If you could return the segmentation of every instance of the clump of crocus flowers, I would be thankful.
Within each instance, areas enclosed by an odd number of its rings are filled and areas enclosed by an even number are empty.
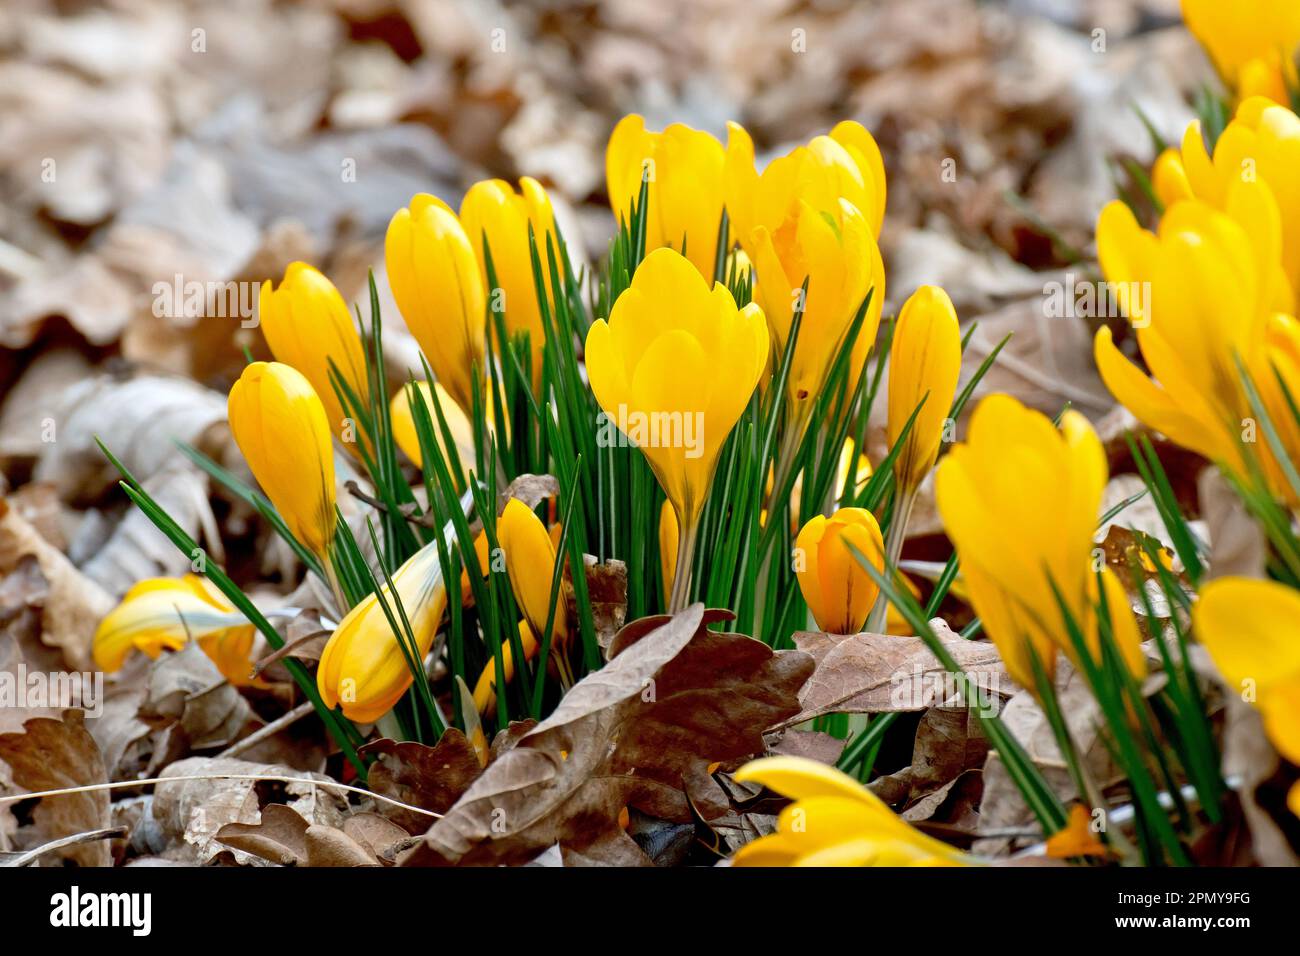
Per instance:
[[[884,161],[868,130],[846,121],[757,169],[750,133],[730,123],[726,142],[678,123],[656,133],[632,115],[615,126],[605,156],[610,207],[619,229],[606,267],[588,289],[576,278],[545,187],[529,177],[475,183],[458,207],[423,193],[392,215],[383,248],[388,285],[421,356],[402,381],[388,381],[377,314],[359,330],[343,295],[313,266],[296,262],[260,292],[262,326],[272,361],[250,361],[228,394],[230,429],[257,487],[244,493],[326,587],[330,635],[304,691],[362,741],[369,726],[422,739],[457,725],[488,759],[483,728],[543,715],[580,677],[601,667],[611,634],[597,641],[587,574],[622,564],[632,607],[674,613],[699,600],[734,599],[761,639],[778,648],[805,627],[838,636],[903,629],[933,639],[901,559],[913,506],[930,489],[956,555],[929,597],[932,612],[954,588],[1016,682],[1050,713],[1061,667],[1083,672],[1117,741],[1151,733],[1143,686],[1150,664],[1131,582],[1098,558],[1095,534],[1110,470],[1102,443],[1085,416],[1066,408],[1056,420],[1002,393],[981,399],[959,438],[956,422],[977,378],[962,391],[963,341],[957,310],[943,288],[920,286],[890,323],[889,353],[877,352],[886,298],[879,240],[887,209]],[[1097,225],[1100,266],[1125,294],[1140,354],[1125,356],[1109,328],[1098,332],[1094,351],[1104,382],[1141,422],[1294,510],[1300,498],[1294,463],[1300,450],[1300,338],[1294,308],[1300,285],[1300,121],[1273,95],[1290,68],[1241,37],[1216,36],[1213,12],[1188,0],[1187,17],[1243,100],[1212,152],[1197,127],[1156,162],[1153,190],[1167,208],[1149,231],[1125,205],[1108,206]],[[814,761],[781,756],[745,764],[734,776],[789,797],[774,834],[743,847],[735,865],[969,865],[980,861],[910,827],[856,778]],[[1271,636],[1299,611],[1296,591],[1282,583],[1226,579],[1207,586],[1193,605],[1194,630],[1229,682],[1257,681],[1268,734],[1282,755],[1296,761],[1297,661]],[[231,683],[250,683],[257,622],[199,576],[142,582],[102,624],[93,649],[98,666],[114,671],[133,649],[155,656],[196,639]],[[1078,806],[1067,812],[994,717],[985,727],[1054,845],[1104,857],[1125,848],[1085,837]],[[871,402],[887,363],[887,459],[872,463],[864,452]],[[1063,720],[1052,723],[1079,799],[1101,799]],[[628,455],[591,440],[598,412],[625,432]],[[1269,441],[1244,448],[1241,426],[1261,414],[1270,417]],[[633,549],[621,554],[608,542],[631,522]],[[1176,859],[1180,838],[1154,834]],[[666,434],[628,423],[672,422]]]

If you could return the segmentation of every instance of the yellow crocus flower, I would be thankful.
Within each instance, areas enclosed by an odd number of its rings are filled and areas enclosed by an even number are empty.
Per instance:
[[[1258,183],[1236,182],[1229,191],[1230,216],[1197,199],[1177,202],[1166,212],[1155,235],[1141,229],[1125,205],[1113,202],[1103,210],[1098,225],[1098,249],[1102,269],[1136,328],[1137,341],[1151,377],[1127,360],[1113,344],[1109,329],[1098,330],[1094,353],[1100,373],[1109,390],[1145,425],[1242,476],[1248,472],[1240,444],[1255,418],[1241,381],[1236,358],[1248,369],[1293,458],[1300,449],[1300,436],[1273,369],[1281,373],[1295,396],[1300,368],[1290,357],[1297,354],[1295,318],[1274,310],[1280,278],[1274,267],[1281,234],[1276,206],[1268,189]],[[1257,439],[1256,448],[1275,493],[1293,499],[1268,443]]]
[[[609,192],[609,204],[619,222],[628,222],[633,202],[640,196],[642,176],[647,176],[646,251],[669,246],[686,255],[706,280],[712,281],[718,242],[718,228],[722,221],[722,171],[726,155],[721,143],[706,133],[675,122],[658,134],[645,129],[645,119],[634,113],[620,119],[605,148],[605,182]],[[642,172],[648,162],[648,172]]]
[[[508,334],[528,332],[532,358],[532,373],[534,385],[540,381],[543,363],[544,329],[535,283],[529,244],[529,225],[534,233],[548,300],[551,296],[547,239],[549,234],[556,255],[559,256],[558,239],[551,203],[544,189],[534,178],[522,177],[518,191],[509,183],[500,179],[480,181],[469,189],[461,203],[460,218],[478,261],[490,309],[503,311]],[[497,282],[497,289],[487,289],[488,274],[483,246],[485,239],[490,249]],[[563,269],[557,261],[557,269],[563,276]]]
[[[410,402],[410,389],[414,388],[427,409],[435,441],[446,455],[447,451],[429,383],[419,382],[399,389],[390,403],[390,415],[394,439],[399,447],[417,467],[422,467],[422,457],[416,425]],[[475,450],[472,424],[462,409],[440,382],[435,382],[433,388],[436,392],[439,406],[450,430],[463,472],[466,476],[475,466]]]
[[[914,421],[906,442],[895,461],[894,472],[900,489],[915,489],[933,466],[939,450],[950,408],[955,397],[961,365],[961,335],[954,307],[944,289],[922,285],[904,304],[898,319],[890,352],[887,432],[891,448],[896,444],[907,422],[924,399],[924,403]]]
[[[120,670],[131,650],[137,650],[156,660],[163,651],[177,651],[192,637],[232,685],[245,686],[260,683],[252,677],[250,657],[254,639],[254,627],[225,597],[203,578],[186,574],[183,578],[153,578],[136,583],[126,594],[120,603],[101,620],[93,639],[92,651],[96,668],[111,673]]]
[[[1300,40],[1300,6],[1290,0],[1182,0],[1183,18],[1189,30],[1205,48],[1226,84],[1243,98],[1252,95],[1266,96],[1279,103],[1289,103],[1288,83],[1294,87],[1298,81],[1294,59]]]
[[[741,767],[734,776],[738,782],[761,784],[795,801],[779,814],[776,832],[745,845],[732,857],[734,866],[958,866],[978,864],[977,860],[911,827],[870,790],[837,769],[803,757],[778,756],[753,761]]]
[[[317,687],[327,707],[341,706],[345,717],[360,723],[374,722],[392,709],[414,680],[402,648],[375,594],[371,594],[350,610],[339,624],[323,650],[317,672]],[[435,541],[419,550],[392,574],[395,596],[385,581],[380,590],[394,618],[401,622],[394,597],[405,613],[421,659],[428,653],[447,603],[446,593]]]
[[[1291,763],[1300,765],[1300,633],[1296,633],[1300,615],[1300,594],[1278,582],[1232,577],[1225,577],[1206,583],[1192,612],[1195,633],[1221,672],[1230,692],[1239,693],[1260,711],[1268,737],[1280,754]],[[1300,782],[1290,788],[1287,806],[1300,817]]]
[[[296,539],[315,554],[325,559],[332,548],[336,524],[333,449],[326,411],[308,380],[292,367],[278,362],[248,364],[228,395],[228,415],[233,436],[259,485],[275,507]]]
[[[1270,264],[1277,263],[1285,277],[1285,283],[1278,277],[1270,276],[1272,303],[1276,309],[1291,312],[1295,294],[1300,292],[1300,175],[1300,118],[1289,109],[1261,96],[1244,100],[1217,141],[1212,156],[1207,152],[1200,122],[1193,122],[1186,128],[1179,151],[1169,147],[1156,162],[1152,184],[1166,207],[1180,199],[1197,198],[1234,218],[1247,230],[1257,229],[1255,202],[1238,194],[1237,183],[1263,184],[1274,198],[1280,218],[1281,249],[1267,249]],[[1270,245],[1277,227],[1267,224]]]
[[[599,319],[589,328],[584,349],[591,389],[612,425],[622,430],[642,451],[676,511],[682,540],[675,589],[681,591],[688,585],[680,568],[693,554],[698,521],[725,441],[748,404],[768,357],[769,333],[761,309],[752,304],[739,310],[729,290],[720,283],[711,288],[689,261],[670,248],[652,251],[638,267],[631,284],[614,303],[609,320]]]
[[[865,175],[854,156],[861,156],[866,143],[874,144],[864,129],[857,138],[848,137],[852,151],[830,136],[821,136],[770,163],[760,176],[754,169],[753,142],[741,126],[730,123],[727,151],[726,200],[739,242],[755,268],[755,300],[762,306],[770,324],[776,356],[783,355],[795,314],[802,307],[803,318],[788,381],[792,417],[803,424],[869,290],[874,289],[870,306],[853,348],[853,372],[861,368],[877,333],[884,296],[884,267],[875,238],[884,209],[882,165],[878,184],[870,162]],[[806,296],[801,292],[805,279],[809,282]]]
[[[881,573],[884,566],[883,543],[878,523],[869,510],[858,508],[840,508],[830,516],[815,515],[800,531],[796,539],[796,574],[801,592],[819,628],[832,634],[855,634],[861,631],[878,596],[878,586],[849,548],[850,543]]]
[[[535,634],[544,634],[550,604],[550,592],[557,559],[555,544],[542,521],[526,504],[515,498],[510,498],[497,522],[497,540],[504,553],[505,566],[516,602]],[[558,599],[552,630],[553,648],[562,649],[567,639],[567,623],[562,591]]]
[[[259,300],[259,324],[276,360],[294,368],[306,377],[324,405],[331,429],[350,450],[356,451],[356,442],[362,439],[351,408],[340,401],[330,374],[331,364],[364,403],[369,399],[369,389],[364,350],[347,305],[335,286],[319,271],[302,261],[289,264],[278,290],[269,280],[261,285]]]
[[[464,411],[472,409],[473,370],[476,365],[484,376],[486,313],[485,285],[474,246],[453,211],[440,198],[420,193],[412,198],[409,208],[400,209],[390,221],[385,242],[385,260],[390,286],[402,315],[437,378]]]
[[[1086,418],[1072,410],[1063,414],[1059,431],[1048,417],[1025,407],[1010,395],[996,394],[983,400],[972,415],[967,440],[956,444],[938,465],[935,488],[938,510],[959,557],[966,589],[988,635],[996,644],[1012,678],[1028,690],[1036,687],[1031,649],[1049,676],[1054,672],[1057,649],[1072,651],[1053,583],[1079,626],[1089,627],[1091,608],[1089,586],[1092,539],[1107,474],[1107,462],[1101,443]]]

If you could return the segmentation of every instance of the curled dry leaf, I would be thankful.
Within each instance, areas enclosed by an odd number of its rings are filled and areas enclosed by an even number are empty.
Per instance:
[[[368,774],[368,785],[374,792],[435,813],[444,813],[455,803],[483,770],[472,744],[460,730],[451,727],[433,747],[413,741],[399,742],[386,738],[366,744],[360,751],[361,755],[377,757]],[[377,807],[382,815],[412,833],[424,833],[437,818],[380,802]]]
[[[190,641],[178,651],[164,654],[151,665],[146,699],[141,708],[141,716],[178,723],[194,749],[228,745],[239,737],[255,717],[248,703],[238,690],[228,683],[210,659],[196,643]]]
[[[275,864],[320,867],[376,866],[381,862],[371,843],[359,840],[357,835],[368,836],[386,849],[393,841],[393,829],[405,837],[405,831],[372,814],[359,815],[370,819],[355,823],[353,818],[344,821],[342,829],[310,823],[292,808],[282,804],[271,804],[262,809],[260,822],[256,824],[233,823],[223,826],[214,839],[231,848]]]
[[[954,696],[958,685],[920,638],[866,633],[846,636],[804,632],[794,635],[796,646],[816,658],[816,667],[801,695],[802,711],[788,723],[799,723],[827,713],[881,713],[919,711],[945,702]],[[932,623],[944,646],[981,689],[995,698],[1012,695],[1012,684],[994,644],[960,638],[938,619]]]
[[[620,560],[611,559],[599,564],[593,555],[584,555],[588,591],[597,641],[603,651],[607,652],[614,637],[626,622],[628,598],[628,576],[626,564]]]
[[[323,775],[298,771],[279,765],[253,763],[237,759],[192,757],[172,763],[160,775],[164,780],[157,785],[152,806],[153,815],[169,844],[164,855],[191,863],[205,863],[220,851],[216,835],[229,823],[258,824],[261,820],[261,799],[258,792],[286,794],[281,802],[309,823],[335,827],[341,824],[346,803],[334,788],[316,785],[333,782]],[[301,782],[258,781],[254,778],[293,777]]]
[[[68,668],[79,671],[89,670],[91,663],[90,648],[97,623],[113,606],[113,599],[97,584],[78,571],[58,549],[51,545],[4,499],[0,499],[0,574],[9,575],[17,570],[25,557],[34,558],[37,568],[28,561],[22,573],[29,586],[24,588],[25,602],[40,609],[41,628],[40,639],[43,644],[61,649]]]
[[[59,719],[36,717],[25,722],[23,733],[0,734],[0,757],[10,768],[14,784],[29,792],[93,785],[108,782],[104,762],[97,744],[85,726],[83,711],[67,709]],[[32,813],[32,845],[38,845],[88,831],[110,827],[110,797],[106,790],[42,797]],[[60,858],[85,866],[107,866],[112,862],[108,842],[100,841],[71,845],[50,851]]]
[[[498,512],[502,511],[511,498],[516,498],[533,510],[545,499],[558,497],[560,490],[559,483],[554,476],[547,474],[538,474],[524,473],[515,478],[498,497]]]
[[[706,817],[718,817],[730,807],[726,796],[708,772],[710,764],[764,752],[763,730],[798,711],[796,694],[813,667],[810,657],[799,651],[778,652],[744,635],[712,632],[707,625],[730,616],[695,605],[671,617],[661,616],[634,621],[614,638],[610,663],[577,683],[552,714],[493,762],[444,818],[435,823],[406,862],[445,864],[524,863],[557,842],[564,850],[566,863],[648,863],[647,857],[618,824],[625,806],[661,819],[687,824],[692,819],[687,794]]]

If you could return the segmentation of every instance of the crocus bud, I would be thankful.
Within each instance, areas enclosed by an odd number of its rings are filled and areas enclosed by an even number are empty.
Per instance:
[[[483,669],[475,686],[474,699],[476,710],[480,713],[486,713],[491,707],[495,699],[496,685],[495,660],[488,660]],[[536,655],[539,646],[534,633],[527,620],[519,621],[519,633],[526,660],[532,660]],[[512,649],[510,643],[502,643],[502,664],[506,685],[514,678],[514,663]]]
[[[323,650],[317,672],[318,691],[328,707],[341,706],[345,717],[360,723],[371,723],[390,711],[415,679],[404,652],[375,593],[370,595],[353,607],[336,628]],[[402,622],[394,601],[399,601],[409,623],[421,661],[428,652],[446,606],[446,593],[435,543],[429,543],[410,558],[391,576],[396,595],[385,582],[380,590],[394,618]]]
[[[510,498],[497,523],[497,539],[504,553],[506,568],[516,602],[535,635],[544,634],[550,602],[551,585],[557,558],[554,543],[544,524],[528,506],[518,499]],[[562,591],[558,598],[552,630],[554,647],[562,647],[567,638],[567,618]]]
[[[950,299],[942,289],[932,286],[921,286],[904,304],[896,326],[889,360],[888,419],[888,439],[891,447],[897,443],[910,417],[917,412],[907,438],[894,463],[895,478],[901,489],[916,489],[933,466],[956,391],[961,364],[961,336],[957,317]]]
[[[796,539],[796,575],[802,594],[819,628],[827,633],[852,634],[860,632],[877,598],[878,586],[849,547],[850,544],[879,571],[883,571],[884,559],[882,536],[877,521],[869,510],[858,508],[841,508],[829,517],[817,515],[801,529]]]
[[[363,402],[368,401],[369,391],[365,357],[358,333],[347,305],[334,285],[316,269],[302,262],[289,264],[278,290],[268,279],[261,287],[259,301],[259,324],[276,361],[289,365],[305,376],[324,406],[332,432],[352,451],[360,439],[352,408],[341,402],[331,379],[331,362],[341,377]]]
[[[483,375],[486,320],[484,282],[472,244],[456,215],[442,200],[424,193],[413,197],[409,208],[399,210],[390,221],[385,242],[385,260],[390,286],[403,317],[439,381],[465,411],[472,409],[473,368],[477,365]]]
[[[254,626],[204,579],[194,574],[180,578],[158,578],[141,581],[130,589],[119,604],[101,620],[93,640],[93,657],[97,668],[110,673],[119,670],[132,650],[140,650],[154,660],[164,651],[178,651],[192,636],[231,684],[239,686],[252,684],[250,653],[254,639]]]
[[[544,330],[532,265],[529,241],[529,226],[533,230],[548,297],[551,293],[547,240],[549,234],[557,256],[559,252],[551,203],[540,183],[529,177],[522,177],[518,193],[507,181],[497,179],[478,182],[469,189],[461,203],[460,218],[478,261],[490,309],[503,313],[506,327],[510,334],[526,331],[529,335],[534,383],[540,381],[543,361]],[[487,289],[488,274],[484,248],[485,239],[490,250],[497,284],[495,289]]]
[[[414,416],[410,402],[410,391],[413,386],[427,409],[434,439],[450,467],[451,459],[447,449],[429,383],[420,382],[402,388],[395,394],[390,405],[390,414],[393,436],[398,446],[418,467],[422,467],[422,455]],[[473,427],[469,419],[441,383],[434,383],[438,403],[450,431],[463,473],[467,474],[473,469],[475,462]]]
[[[659,133],[647,131],[643,117],[633,113],[621,119],[612,132],[605,153],[607,187],[612,211],[618,221],[629,221],[631,205],[638,198],[644,176],[647,188],[646,249],[651,250],[666,246],[681,250],[707,280],[712,281],[723,205],[723,176],[725,153],[721,143],[710,134],[674,123]]]
[[[660,560],[664,591],[665,604],[673,590],[674,576],[678,553],[680,528],[671,501],[665,499],[661,508],[658,526],[658,536]]]
[[[299,542],[316,554],[324,558],[331,549],[335,530],[335,483],[332,442],[326,411],[307,378],[290,366],[277,362],[248,364],[228,395],[228,415],[233,435],[256,480]]]

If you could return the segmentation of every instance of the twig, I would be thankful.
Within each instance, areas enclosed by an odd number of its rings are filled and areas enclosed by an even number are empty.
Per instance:
[[[301,718],[313,712],[314,706],[311,701],[306,701],[285,714],[246,737],[234,743],[224,750],[217,754],[217,759],[236,756],[240,754],[292,724]]]
[[[59,849],[127,835],[127,827],[118,826],[79,833],[51,841],[27,851],[14,854],[8,857],[0,854],[0,866],[13,867],[25,867],[46,853]]]
[[[121,781],[42,791],[27,792],[14,795],[0,795],[0,806],[8,803],[46,797],[127,788],[179,781],[193,781],[227,779],[280,782],[295,784],[305,784],[355,793],[413,812],[440,819],[444,815],[420,807],[405,803],[365,789],[329,780],[322,781],[311,777],[296,777],[287,775],[214,773],[208,774],[180,775]]]

